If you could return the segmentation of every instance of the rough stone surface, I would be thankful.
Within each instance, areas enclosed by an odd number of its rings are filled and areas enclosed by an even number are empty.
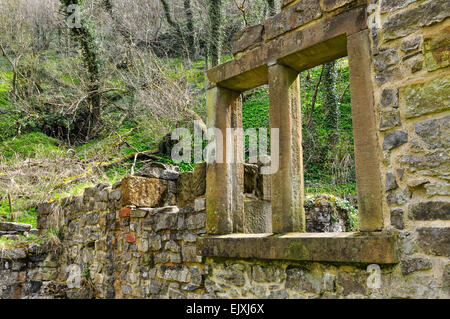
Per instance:
[[[450,41],[448,36],[447,36],[450,32],[450,27],[447,27],[440,30],[434,34],[426,35],[424,38],[424,50],[425,64],[428,71],[434,71],[446,67],[450,66]]]
[[[402,260],[401,265],[403,275],[407,275],[414,272],[422,270],[428,270],[432,268],[432,264],[429,258],[409,258],[407,259]]]
[[[428,26],[441,21],[450,15],[450,5],[448,1],[444,0],[429,0],[422,3],[418,6],[410,10],[402,11],[387,18],[383,25],[385,40],[390,40],[405,36],[414,32],[424,26]]]
[[[423,249],[425,253],[441,256],[450,257],[450,228],[446,227],[422,227],[417,229],[418,237],[418,245]]]
[[[272,215],[271,214],[271,206],[270,202],[266,202],[261,200],[248,200],[244,201],[245,231],[247,233],[270,233],[272,229],[271,228]]]
[[[153,178],[168,180],[174,180],[178,179],[179,175],[179,169],[177,166],[173,166],[162,163],[156,162],[152,162],[145,165],[136,172],[136,176],[148,177]]]
[[[168,182],[160,179],[140,177],[135,176],[133,177],[127,177],[122,180],[121,191],[122,189],[122,205],[125,206],[152,207],[156,207],[162,205],[166,199],[167,196]]]
[[[428,149],[446,148],[450,148],[450,115],[444,117],[418,122],[415,123],[415,131],[416,133],[426,145]]]
[[[408,141],[408,133],[405,131],[401,130],[397,130],[397,131],[387,133],[384,138],[383,145],[383,150],[390,150],[404,144]]]
[[[381,0],[381,4],[380,9],[381,7],[381,13],[386,13],[394,11],[405,7],[409,4],[418,1],[416,0]]]
[[[382,106],[387,106],[398,107],[398,89],[395,89],[392,88],[388,89],[384,89],[382,92],[381,98],[380,102]]]
[[[435,79],[427,83],[415,84],[402,88],[401,92],[402,98],[400,105],[407,119],[408,118],[413,118],[422,115],[446,110],[450,108],[450,100],[447,98],[450,94],[450,78],[447,76],[441,78]]]
[[[234,55],[238,53],[255,47],[259,45],[263,42],[264,25],[256,25],[247,28],[238,32],[235,36],[233,40],[232,52]]]
[[[438,201],[430,201],[426,202],[422,202],[409,205],[408,214],[408,218],[415,220],[450,220],[450,202]]]
[[[386,172],[385,183],[385,190],[387,191],[392,190],[397,188],[398,186],[395,175],[393,173],[389,172],[387,174]]]
[[[392,110],[386,111],[388,110],[384,110],[380,112],[380,122],[379,127],[380,131],[385,131],[401,125],[400,114],[398,110]]]
[[[265,40],[271,39],[284,33],[295,28],[305,24],[322,16],[322,12],[320,6],[319,1],[315,0],[303,0],[280,13],[274,17],[265,22]]]
[[[403,210],[398,208],[393,208],[395,209],[391,209],[390,216],[391,225],[397,229],[402,230],[403,230],[405,225],[404,220],[404,214]]]
[[[355,2],[355,0],[321,0],[322,9],[325,11],[329,12],[342,7],[353,2]]]
[[[0,222],[0,231],[4,231],[19,232],[21,233],[30,231],[32,227],[33,226],[29,224],[10,222]]]

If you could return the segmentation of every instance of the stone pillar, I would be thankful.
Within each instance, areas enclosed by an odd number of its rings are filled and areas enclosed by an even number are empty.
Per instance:
[[[354,149],[356,172],[356,177],[358,196],[358,206],[360,217],[360,231],[374,231],[381,230],[383,226],[381,178],[379,164],[380,160],[377,142],[377,136],[372,83],[370,74],[371,66],[370,62],[371,55],[368,30],[367,30],[348,36],[348,54],[351,89],[351,98],[354,139]]]
[[[209,163],[207,167],[206,198],[207,221],[206,226],[208,234],[227,234],[235,232],[243,232],[244,214],[243,192],[244,188],[244,173],[242,157],[243,142],[241,134],[234,135],[229,140],[227,137],[227,129],[232,128],[242,128],[242,105],[240,92],[233,91],[222,87],[216,87],[208,90],[208,126],[217,128],[221,131],[223,138],[223,159],[222,163],[219,162]],[[227,146],[231,144],[232,155],[227,153]]]
[[[298,72],[281,65],[274,65],[269,67],[270,119],[270,127],[279,129],[279,171],[273,174],[271,179],[272,227],[274,233],[297,232],[305,232],[305,215],[303,206],[304,192],[302,146],[302,139],[301,132],[302,128],[301,117],[300,83]]]

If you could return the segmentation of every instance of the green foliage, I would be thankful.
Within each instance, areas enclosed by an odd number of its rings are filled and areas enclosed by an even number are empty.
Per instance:
[[[359,215],[358,211],[347,199],[336,196],[331,194],[323,193],[316,193],[314,194],[308,194],[305,199],[305,206],[313,206],[315,201],[318,199],[321,200],[326,199],[332,205],[336,208],[342,211],[346,212],[350,227],[350,231],[355,231],[359,230]],[[333,220],[333,214],[332,217]]]
[[[349,82],[348,63],[347,59],[343,58],[327,64],[322,74],[322,65],[301,73],[302,124],[305,182],[307,186],[307,192],[317,193],[324,192],[345,196],[355,194],[355,183],[353,137],[350,92],[347,86]],[[250,128],[269,128],[269,100],[267,87],[262,87],[243,94],[243,130]],[[248,149],[248,139],[246,139],[244,148]]]
[[[195,168],[195,164],[182,162],[181,163],[177,162],[175,162],[168,156],[164,154],[154,154],[162,159],[158,162],[160,162],[168,164],[177,166],[180,168],[180,172],[191,171]]]
[[[245,130],[249,128],[268,128],[268,130],[270,126],[269,119],[269,99],[267,86],[253,91],[249,94],[244,95],[244,100],[242,108],[243,124],[243,129]]]
[[[46,236],[48,237],[52,237],[52,236],[60,240],[64,239],[63,238],[63,234],[60,228],[58,227],[52,227],[46,231]]]
[[[14,156],[18,156],[21,158],[30,158],[43,157],[50,158],[58,154],[62,154],[63,150],[61,146],[61,142],[42,133],[38,132],[34,132],[32,133],[25,134],[15,138],[11,138],[0,143],[0,155],[6,158],[10,158]]]

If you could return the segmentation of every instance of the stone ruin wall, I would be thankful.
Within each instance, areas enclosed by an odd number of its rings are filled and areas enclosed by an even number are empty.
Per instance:
[[[398,263],[381,265],[381,286],[377,289],[369,289],[367,264],[351,263],[297,262],[285,260],[266,260],[202,257],[198,255],[198,238],[205,233],[205,167],[199,165],[194,172],[184,173],[175,178],[169,173],[158,178],[132,176],[111,187],[104,185],[86,189],[84,195],[42,205],[39,210],[39,226],[41,231],[58,225],[62,232],[62,248],[33,245],[25,250],[4,251],[0,259],[0,298],[44,296],[75,298],[318,298],[450,298],[450,229],[449,138],[450,96],[449,59],[450,3],[445,0],[377,0],[363,1],[341,0],[284,0],[284,11],[263,25],[250,28],[239,35],[234,48],[236,59],[245,59],[260,46],[297,29],[307,28],[324,18],[345,13],[361,6],[367,6],[365,19],[370,32],[372,75],[383,191],[382,204],[384,229],[398,234]],[[255,207],[255,231],[270,227],[263,213],[268,198],[264,198],[264,183],[260,182],[246,201],[248,216],[252,215],[250,207]]]

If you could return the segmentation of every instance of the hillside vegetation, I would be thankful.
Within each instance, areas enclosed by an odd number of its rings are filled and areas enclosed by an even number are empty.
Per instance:
[[[181,171],[192,170],[194,163],[173,163],[168,154],[157,149],[163,137],[177,127],[191,127],[192,119],[206,122],[205,69],[232,58],[230,51],[232,36],[247,24],[260,23],[279,9],[279,2],[259,0],[246,3],[247,16],[230,1],[217,8],[210,0],[174,1],[164,6],[165,1],[57,1],[0,0],[0,218],[36,224],[36,206],[40,202],[81,194],[84,188],[103,182],[113,183],[152,160],[179,165]],[[301,73],[305,180],[308,194],[327,193],[354,200],[355,187],[350,92],[348,88],[348,64],[345,58]],[[268,88],[264,86],[243,94],[243,128],[269,128]],[[67,5],[73,3],[81,7],[80,28],[67,28]]]

